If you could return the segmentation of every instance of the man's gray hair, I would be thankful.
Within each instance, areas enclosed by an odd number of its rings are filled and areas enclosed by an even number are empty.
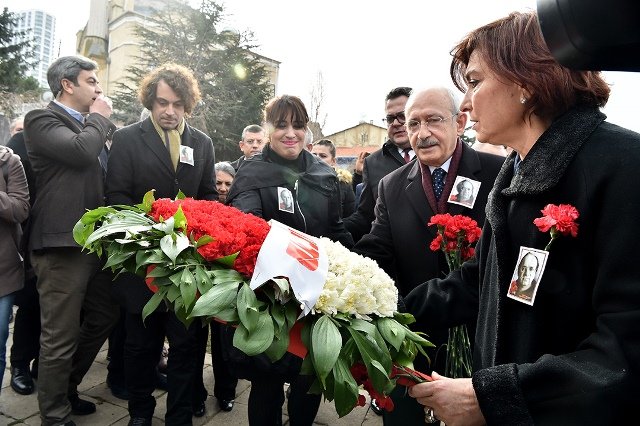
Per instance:
[[[78,55],[76,56],[67,56],[61,57],[54,61],[49,67],[47,73],[47,81],[54,98],[57,98],[58,94],[62,91],[62,80],[65,79],[70,80],[74,85],[78,86],[78,75],[84,70],[90,71],[97,70],[98,66],[96,62],[83,56]]]
[[[22,115],[12,120],[10,124],[10,131],[13,131],[20,122],[24,123],[24,115]]]
[[[405,106],[405,114],[408,113],[409,107],[411,107],[415,98],[425,91],[430,90],[436,90],[441,91],[447,95],[451,101],[450,111],[451,109],[452,114],[458,114],[460,111],[460,102],[459,98],[457,94],[453,89],[446,87],[427,87],[425,88],[419,88],[412,91],[407,102]]]
[[[265,133],[265,131],[261,126],[254,124],[246,126],[243,130],[241,136],[243,141],[244,140],[247,133]]]
[[[214,165],[215,170],[216,174],[219,171],[225,172],[234,178],[236,173],[236,172],[232,165],[228,162],[219,162]]]

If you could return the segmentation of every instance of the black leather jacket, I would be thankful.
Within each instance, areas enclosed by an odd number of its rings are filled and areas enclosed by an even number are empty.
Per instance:
[[[346,230],[340,216],[341,199],[336,175],[333,169],[306,151],[302,151],[297,160],[288,162],[277,155],[267,144],[262,153],[244,161],[237,173],[227,198],[227,203],[245,212],[250,213],[268,220],[274,219],[293,228],[316,237],[322,236],[340,242],[347,247],[353,247],[352,237]],[[279,203],[279,188],[289,190],[294,200],[293,212],[281,210]]]

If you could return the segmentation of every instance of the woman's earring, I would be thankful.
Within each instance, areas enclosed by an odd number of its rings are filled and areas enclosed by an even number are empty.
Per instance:
[[[525,104],[527,100],[528,99],[523,96],[520,100],[521,104]]]

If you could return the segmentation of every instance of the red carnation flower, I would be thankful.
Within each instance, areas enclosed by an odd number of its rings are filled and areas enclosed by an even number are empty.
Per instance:
[[[579,216],[579,212],[574,206],[567,204],[553,205],[555,204],[548,204],[541,210],[543,217],[534,219],[533,223],[537,226],[540,231],[545,232],[550,231],[551,238],[548,244],[546,245],[545,250],[548,251],[552,242],[560,235],[570,235],[576,238],[578,231],[578,225],[576,222]]]

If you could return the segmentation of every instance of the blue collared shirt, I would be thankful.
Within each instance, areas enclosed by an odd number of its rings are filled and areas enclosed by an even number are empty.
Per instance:
[[[83,115],[79,112],[61,103],[54,99],[53,102],[55,103],[62,108],[67,112],[74,118],[80,122],[82,124],[84,124],[84,119]]]

